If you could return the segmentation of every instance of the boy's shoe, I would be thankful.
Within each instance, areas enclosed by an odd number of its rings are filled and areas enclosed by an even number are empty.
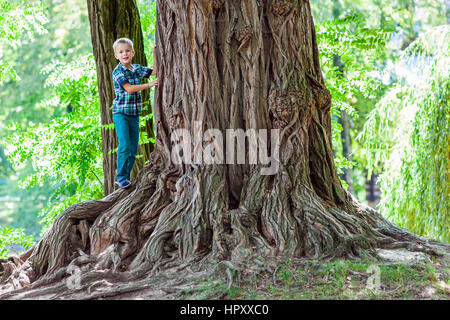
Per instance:
[[[121,179],[115,182],[115,185],[120,188],[124,189],[128,188],[131,184],[131,183],[128,179],[124,178]]]

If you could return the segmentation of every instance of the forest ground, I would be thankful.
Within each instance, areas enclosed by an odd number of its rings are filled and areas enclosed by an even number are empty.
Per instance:
[[[371,299],[380,300],[450,300],[450,257],[428,258],[425,254],[411,253],[401,250],[383,251],[387,260],[383,262],[336,260],[326,262],[316,260],[294,259],[279,259],[268,262],[274,273],[264,272],[254,277],[241,275],[240,281],[235,279],[230,287],[226,274],[219,275],[215,278],[211,278],[185,284],[169,292],[162,290],[158,292],[150,288],[139,291],[112,297],[104,297],[108,299],[165,299],[212,300],[216,299],[249,300],[267,299],[272,300],[367,300]],[[376,271],[375,264],[378,268],[380,277],[379,286],[374,285],[374,289],[370,289],[369,278],[375,276]]]
[[[402,249],[378,251],[383,260],[332,260],[324,261],[295,258],[264,258],[264,268],[254,268],[247,265],[240,269],[240,272],[225,272],[225,268],[219,268],[213,276],[200,272],[195,273],[188,268],[166,272],[137,281],[118,284],[109,283],[106,279],[79,290],[72,291],[66,290],[56,295],[50,287],[47,295],[42,290],[39,299],[88,300],[450,300],[450,256],[431,257],[423,253],[412,253]],[[32,292],[24,291],[10,299],[35,299]],[[56,284],[60,289],[65,284]]]

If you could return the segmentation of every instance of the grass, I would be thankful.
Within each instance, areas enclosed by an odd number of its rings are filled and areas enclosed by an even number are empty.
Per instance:
[[[231,287],[228,287],[226,277],[219,277],[202,283],[194,289],[186,290],[181,294],[180,299],[209,299],[252,300],[264,299],[275,300],[352,300],[356,299],[397,300],[412,299],[416,300],[429,299],[450,299],[450,268],[447,263],[431,262],[415,264],[383,264],[370,261],[355,261],[339,260],[323,262],[313,260],[297,262],[288,259],[278,263],[274,275],[267,273],[259,273],[256,277],[245,279],[235,280]]]

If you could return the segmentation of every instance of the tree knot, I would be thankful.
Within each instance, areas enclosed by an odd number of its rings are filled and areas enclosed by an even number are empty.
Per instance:
[[[287,15],[294,7],[294,3],[290,0],[277,0],[272,3],[272,5],[271,10],[274,15],[283,16]]]
[[[177,192],[176,184],[179,178],[180,177],[173,176],[169,176],[166,181],[166,188],[172,192],[175,193]]]
[[[172,130],[181,129],[185,128],[184,120],[182,116],[179,114],[173,114],[169,119],[169,124]]]
[[[296,112],[300,112],[305,107],[310,105],[307,92],[304,90],[300,90],[292,88],[287,90],[282,90],[278,88],[271,88],[269,92],[268,100],[269,110],[271,114],[275,120],[274,125],[275,128],[282,128],[286,126],[293,119]]]
[[[251,38],[253,34],[253,30],[252,30],[251,26],[247,25],[237,30],[236,31],[235,35],[237,40],[241,42],[243,45],[248,43],[248,42]]]
[[[319,108],[324,111],[327,112],[330,110],[331,106],[331,101],[332,97],[330,91],[324,86],[322,87],[314,87],[313,92]]]
[[[212,6],[215,11],[219,10],[223,5],[225,2],[225,0],[213,0],[212,2]]]

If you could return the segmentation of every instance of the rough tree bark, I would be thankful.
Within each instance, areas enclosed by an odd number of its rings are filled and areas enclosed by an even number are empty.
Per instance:
[[[70,290],[64,282],[76,267],[83,271],[75,291],[84,297],[97,297],[95,286],[102,286],[100,282],[118,283],[158,273],[162,277],[174,269],[181,282],[180,271],[187,269],[193,272],[212,272],[217,266],[232,269],[247,261],[261,261],[270,256],[290,256],[316,258],[344,257],[349,258],[376,254],[374,249],[400,247],[432,253],[448,252],[448,246],[416,236],[384,219],[378,212],[357,202],[341,185],[334,164],[331,144],[330,95],[322,79],[313,21],[308,1],[269,0],[265,1],[251,0],[208,1],[192,0],[164,0],[157,3],[157,52],[159,85],[155,98],[156,145],[149,164],[141,170],[136,183],[129,190],[119,190],[98,201],[89,201],[69,207],[57,220],[41,241],[26,253],[1,261],[5,293],[0,298],[18,298],[45,295],[50,298],[60,297]],[[279,170],[273,175],[261,175],[259,164],[177,164],[171,160],[173,148],[171,137],[176,130],[183,129],[194,135],[212,128],[221,130],[232,129],[279,129]],[[115,286],[103,294],[113,295],[149,284],[143,280],[134,287]],[[192,146],[195,157],[197,151],[211,143],[211,138]]]
[[[119,61],[114,57],[114,52],[112,46],[115,40],[121,37],[125,37],[129,38],[133,41],[136,54],[133,59],[133,63],[135,63],[147,66],[147,62],[144,51],[143,42],[143,38],[138,9],[135,0],[122,1],[116,0],[87,0],[89,18],[90,22],[92,43],[97,69],[97,75],[100,98],[101,114],[102,125],[113,124],[111,107],[115,96],[112,79],[112,72]],[[117,147],[118,143],[116,134],[114,130],[102,128],[102,136],[104,183],[104,192],[105,196],[113,192],[116,170],[116,154],[110,152]],[[155,149],[152,144],[140,145],[139,154],[144,156],[136,160],[136,164],[132,173],[133,178],[136,176],[139,170],[149,158],[150,153]],[[143,110],[142,117],[151,113],[151,105],[149,99],[148,89],[143,92],[143,100],[148,107]],[[151,121],[147,121],[146,127],[141,129],[147,132],[150,137],[154,138],[153,130]]]

